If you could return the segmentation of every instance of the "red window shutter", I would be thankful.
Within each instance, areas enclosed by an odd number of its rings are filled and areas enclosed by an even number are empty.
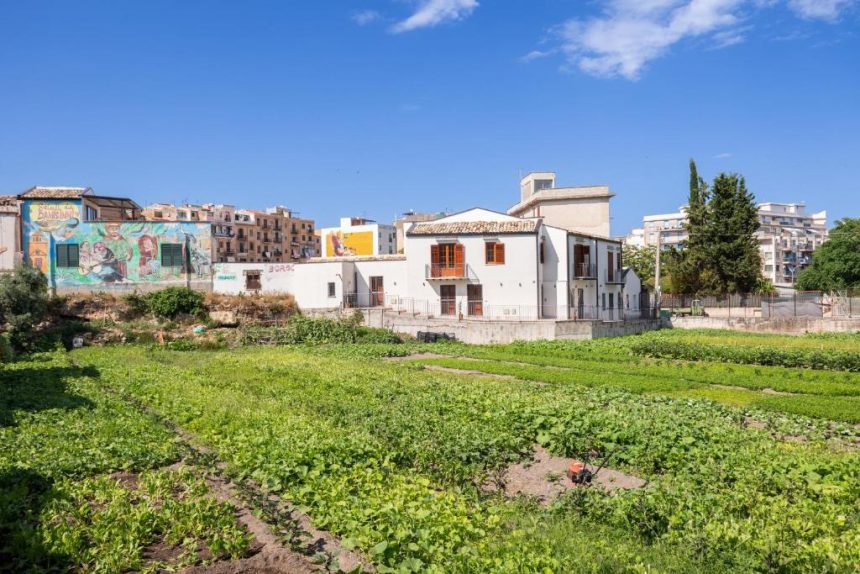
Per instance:
[[[502,243],[497,243],[495,246],[495,264],[505,264],[505,245]]]
[[[460,268],[464,267],[464,247],[461,243],[454,244],[454,257],[455,267]]]
[[[431,245],[431,263],[434,265],[440,265],[440,245]]]

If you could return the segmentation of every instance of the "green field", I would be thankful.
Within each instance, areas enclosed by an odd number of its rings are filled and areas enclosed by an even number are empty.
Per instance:
[[[390,344],[247,347],[226,351],[168,351],[140,346],[105,347],[38,356],[3,367],[0,412],[0,570],[114,571],[160,568],[144,559],[147,547],[160,539],[187,550],[177,564],[200,562],[191,549],[206,546],[210,562],[245,556],[251,537],[236,525],[228,508],[208,498],[200,469],[164,470],[186,456],[178,427],[210,450],[222,472],[262,493],[272,493],[301,507],[318,527],[334,533],[345,547],[357,549],[382,572],[855,572],[860,561],[860,427],[860,373],[830,368],[801,369],[720,361],[707,362],[653,357],[633,351],[640,342],[660,339],[700,345],[704,336],[698,332],[587,342],[548,342],[490,346]],[[545,507],[526,497],[507,498],[479,487],[513,463],[528,459],[537,444],[560,456],[613,452],[612,467],[648,480],[645,488],[607,492],[596,487],[572,489]],[[828,353],[858,353],[856,337],[825,338]],[[785,350],[783,338],[755,335],[756,346]],[[136,472],[140,486],[130,490],[115,472]],[[733,336],[718,332],[708,344],[725,345]],[[807,352],[807,338],[796,339],[796,349]],[[474,376],[457,370],[505,376]],[[407,356],[420,351],[443,356]]]

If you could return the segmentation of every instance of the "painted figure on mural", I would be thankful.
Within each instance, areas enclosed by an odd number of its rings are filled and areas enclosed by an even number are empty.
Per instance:
[[[79,245],[79,272],[83,275],[88,275],[93,272],[94,267],[97,265],[94,255],[92,247],[89,241],[85,241]]]
[[[96,274],[106,283],[121,282],[126,278],[120,271],[120,263],[112,249],[109,248],[105,242],[100,241],[95,243],[93,253],[93,259],[95,264],[91,271]]]
[[[108,223],[104,225],[103,242],[107,249],[113,254],[116,264],[116,270],[121,276],[124,279],[128,277],[128,264],[133,256],[133,252],[132,243],[121,234],[121,224],[117,223]]]
[[[139,262],[138,260],[139,276],[142,278],[153,275],[158,276],[160,265],[158,258],[158,243],[157,238],[147,235],[143,235],[138,238],[138,242]]]
[[[207,274],[209,265],[211,263],[209,255],[200,243],[197,237],[190,235],[189,239],[190,255],[192,267],[198,277],[202,277]]]

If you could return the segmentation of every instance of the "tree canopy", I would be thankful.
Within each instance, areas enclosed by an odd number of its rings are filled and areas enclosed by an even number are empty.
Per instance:
[[[829,239],[813,253],[811,265],[799,273],[797,281],[797,287],[802,290],[835,290],[853,288],[860,288],[860,218],[846,218],[836,222],[836,226],[830,231]]]
[[[683,250],[669,260],[673,291],[677,293],[714,293],[753,292],[761,284],[760,255],[756,235],[759,225],[755,196],[747,189],[744,178],[737,174],[722,173],[716,177],[712,185],[708,186],[698,174],[695,162],[690,160],[690,185],[685,228],[689,236]]]

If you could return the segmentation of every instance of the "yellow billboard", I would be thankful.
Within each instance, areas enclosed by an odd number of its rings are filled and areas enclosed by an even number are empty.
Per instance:
[[[327,257],[354,255],[374,255],[373,249],[374,231],[349,232],[335,231],[329,231],[325,237],[325,252]]]

